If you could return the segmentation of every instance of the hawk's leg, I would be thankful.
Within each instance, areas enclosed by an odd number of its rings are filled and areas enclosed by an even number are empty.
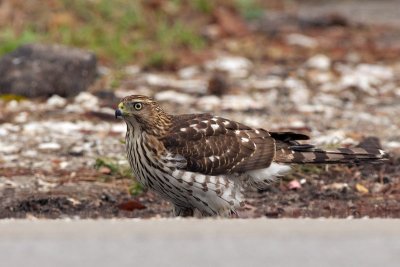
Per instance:
[[[193,217],[194,215],[194,210],[191,208],[182,207],[174,205],[174,212],[175,216],[188,217]]]

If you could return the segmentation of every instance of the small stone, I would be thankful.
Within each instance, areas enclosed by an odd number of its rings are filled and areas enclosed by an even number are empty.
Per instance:
[[[74,100],[75,104],[77,104],[85,110],[88,110],[93,111],[98,109],[99,107],[99,99],[95,96],[87,92],[81,92],[76,96]]]
[[[99,168],[99,172],[102,174],[110,175],[112,171],[111,170],[110,168],[103,166]]]
[[[245,95],[224,95],[222,99],[222,109],[226,110],[230,110],[241,111],[255,109],[261,109],[264,107],[263,106],[262,102],[254,100],[252,97]]]
[[[218,58],[215,60],[207,62],[206,63],[205,65],[207,69],[215,71],[221,71],[229,73],[230,76],[240,78],[246,77],[250,71],[252,64],[248,59],[243,57],[238,57],[228,56],[226,57],[222,57]]]
[[[98,74],[102,76],[103,76],[107,75],[111,73],[111,69],[105,66],[98,66],[97,71]]]
[[[180,104],[190,104],[194,102],[195,102],[195,98],[189,95],[184,93],[180,93],[172,90],[166,90],[168,91],[164,91],[160,92],[155,95],[155,99],[158,101],[168,101]]]
[[[80,201],[74,198],[67,198],[68,201],[74,206],[80,205],[82,203]]]
[[[52,183],[45,181],[41,179],[38,179],[37,182],[39,188],[38,188],[40,192],[48,192],[53,188],[57,186],[57,183]]]
[[[360,89],[370,95],[375,96],[379,94],[379,89],[383,83],[392,80],[394,77],[394,72],[392,68],[384,66],[379,65],[365,64],[360,64],[353,68],[346,65],[339,65],[335,68],[342,74],[342,76],[339,82],[339,88],[345,89],[354,87]]]
[[[291,190],[296,190],[301,188],[302,187],[300,182],[297,180],[293,180],[288,183],[288,188]]]
[[[183,79],[188,79],[192,78],[196,75],[200,73],[199,67],[195,66],[191,66],[183,68],[178,71],[178,76]]]
[[[24,150],[22,153],[23,156],[26,157],[34,158],[37,157],[38,153],[36,150]]]
[[[63,161],[59,163],[60,170],[61,169],[66,169],[66,168],[69,164],[69,162],[65,161]]]
[[[285,80],[284,84],[288,89],[289,87],[291,101],[297,105],[301,105],[308,104],[310,99],[310,92],[306,84],[301,80],[293,78],[289,78]]]
[[[61,145],[57,143],[54,143],[51,142],[47,143],[42,143],[38,145],[38,149],[43,150],[57,150],[61,149]]]
[[[84,153],[84,148],[81,146],[73,146],[69,151],[68,153],[73,156],[82,156]]]
[[[218,73],[216,73],[209,79],[208,84],[208,94],[212,95],[221,96],[227,93],[228,89],[229,89],[229,85],[227,79],[223,76],[225,75]]]
[[[2,143],[0,143],[0,152],[4,154],[11,154],[18,153],[19,149],[17,146],[9,144],[9,145]]]
[[[131,75],[132,76],[137,74],[140,73],[141,70],[139,66],[137,65],[128,65],[130,66],[126,66],[124,70],[127,75]]]
[[[76,104],[70,104],[65,107],[65,112],[70,113],[82,113],[86,110],[83,110],[81,106]]]
[[[48,99],[46,103],[47,105],[48,106],[52,108],[61,108],[65,106],[67,102],[68,101],[64,98],[57,95],[53,95]]]
[[[314,138],[314,142],[318,145],[334,145],[341,144],[341,143],[346,137],[345,132],[342,130],[337,130],[335,131],[325,132],[323,136],[316,137]]]
[[[400,142],[395,141],[392,141],[385,143],[385,146],[391,149],[395,149],[400,148]]]
[[[380,193],[385,189],[388,187],[384,184],[380,183],[374,183],[371,189],[371,192],[374,193]]]
[[[347,183],[331,183],[333,184],[326,185],[321,188],[324,190],[337,190],[339,191],[349,187]]]
[[[210,95],[212,96],[208,96],[200,97],[198,101],[197,100],[197,105],[199,108],[199,109],[207,111],[213,111],[221,105],[221,98],[217,97],[218,96]]]
[[[181,91],[188,93],[192,93],[201,94],[206,92],[207,86],[206,82],[202,79],[187,79],[183,80],[175,79],[171,77],[165,75],[153,74],[148,74],[143,77],[145,81],[148,85],[153,87],[170,88],[178,89]]]
[[[320,54],[319,54],[310,58],[306,63],[306,65],[310,68],[312,68],[322,70],[327,70],[329,69],[331,65],[331,61],[330,58],[324,55]]]
[[[293,33],[286,36],[286,42],[290,45],[295,45],[308,48],[313,48],[317,46],[318,44],[317,40],[311,37],[304,35],[296,33]]]
[[[28,113],[26,112],[20,112],[14,119],[15,122],[18,123],[25,123],[27,121],[28,117]]]
[[[254,79],[250,80],[248,86],[255,89],[260,90],[264,90],[273,89],[277,88],[282,87],[283,83],[282,79],[278,77],[270,77],[270,78],[262,80],[258,79]]]
[[[0,136],[4,136],[8,135],[8,133],[7,129],[1,128],[0,129]]]

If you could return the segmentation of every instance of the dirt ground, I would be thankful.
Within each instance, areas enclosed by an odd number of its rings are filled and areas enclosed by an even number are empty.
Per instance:
[[[71,99],[56,97],[45,99],[0,101],[0,218],[144,218],[172,216],[171,205],[152,192],[138,190],[127,168],[123,142],[125,126],[113,118],[113,110],[121,97],[133,93],[154,96],[170,113],[210,112],[251,125],[273,130],[299,131],[310,135],[312,143],[320,147],[353,146],[369,136],[377,137],[385,150],[390,154],[389,160],[381,165],[355,166],[294,166],[292,174],[263,192],[249,188],[245,192],[248,204],[238,212],[244,218],[262,217],[275,218],[324,217],[353,218],[371,217],[400,218],[400,29],[392,26],[362,24],[337,14],[309,19],[285,13],[279,13],[255,24],[258,30],[245,37],[230,37],[214,42],[211,48],[213,55],[173,70],[160,72],[142,69],[138,66],[127,66],[117,91],[102,88],[103,81],[110,78],[106,70],[94,88]]]

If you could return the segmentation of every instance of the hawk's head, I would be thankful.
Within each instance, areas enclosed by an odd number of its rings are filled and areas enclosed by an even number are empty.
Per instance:
[[[164,112],[160,106],[151,98],[146,96],[138,95],[131,95],[123,98],[115,112],[115,117],[122,117],[125,121],[129,127],[139,127],[143,130],[152,134],[157,135],[162,135],[170,123],[170,116]]]

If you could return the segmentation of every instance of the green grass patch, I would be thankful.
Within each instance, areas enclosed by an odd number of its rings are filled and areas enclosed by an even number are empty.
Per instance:
[[[35,32],[29,29],[26,29],[20,33],[15,33],[12,29],[8,28],[2,28],[4,29],[0,29],[0,55],[2,55],[11,52],[20,46],[24,44],[29,43],[40,41],[40,36]]]
[[[132,196],[136,196],[141,194],[142,192],[143,194],[144,188],[137,182],[133,182],[129,188],[129,192]]]
[[[15,101],[19,102],[27,99],[26,97],[18,95],[10,94],[1,94],[0,96],[0,100],[4,101],[5,102]]]
[[[255,20],[261,18],[264,12],[261,1],[259,0],[234,0],[235,4],[240,13],[245,19],[250,20]]]
[[[0,27],[0,55],[10,52],[22,44],[33,42],[58,43],[87,49],[96,53],[101,63],[118,67],[128,64],[143,64],[150,67],[160,68],[174,63],[182,50],[195,52],[206,47],[208,41],[202,34],[206,25],[214,22],[213,14],[216,8],[223,6],[234,9],[247,18],[256,18],[263,12],[259,4],[260,0],[237,0],[233,1],[221,0],[212,1],[208,0],[173,0],[156,2],[144,0],[90,0],[44,0],[39,4],[16,0],[11,3],[13,12],[18,16],[11,14],[9,19],[4,19]]]
[[[125,177],[133,178],[132,173],[128,164],[120,164],[115,160],[110,158],[102,157],[101,158],[97,158],[94,165],[94,168],[98,170],[103,167],[110,169],[111,175],[117,176],[122,178]]]

